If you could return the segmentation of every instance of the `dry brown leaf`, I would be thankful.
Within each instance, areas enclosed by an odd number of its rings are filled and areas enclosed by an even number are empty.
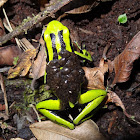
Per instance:
[[[37,139],[42,140],[74,140],[105,140],[105,139],[99,131],[98,126],[91,120],[87,120],[80,125],[76,126],[74,130],[70,130],[70,129],[64,127],[50,121],[46,121],[35,123],[31,125],[30,124],[30,128],[33,133]]]
[[[115,92],[108,90],[107,97],[108,95],[108,99],[106,103],[113,102],[111,103],[115,103],[115,105],[121,107],[123,111],[124,114],[130,119],[139,124],[140,124],[140,122],[139,122],[134,119],[136,117],[134,116],[133,116],[127,113],[126,109],[123,103],[119,97]]]
[[[116,93],[112,91],[108,91],[107,96],[108,94],[108,99],[106,103],[113,102],[111,103],[115,103],[115,105],[121,107],[124,112],[126,110],[124,105],[120,98],[119,97]]]
[[[11,45],[10,46],[0,47],[0,67],[7,65],[13,65],[14,56],[15,57],[16,57],[21,54],[21,51],[20,50],[17,46]]]
[[[30,50],[25,51],[21,56],[18,61],[17,65],[12,68],[10,68],[10,70],[8,72],[8,79],[11,78],[16,78],[14,77],[21,75],[19,76],[24,76],[28,73],[31,66],[33,62],[35,57],[36,57],[37,49],[30,49],[32,50],[28,49]]]
[[[105,89],[104,82],[104,75],[108,70],[108,64],[106,63],[104,63],[104,59],[102,58],[100,61],[99,67],[92,68],[84,67],[83,68],[85,72],[85,75],[88,81],[88,83],[87,88],[92,89]]]
[[[5,2],[6,4],[7,0],[1,0],[0,2],[0,6],[1,8],[4,4]]]
[[[115,77],[112,83],[112,87],[113,86],[117,83],[126,82],[128,80],[131,73],[131,71],[133,67],[133,62],[140,57],[140,30],[133,38],[126,47],[123,52],[119,55],[110,63],[109,68],[110,69],[114,68],[115,72]]]
[[[45,74],[46,64],[46,60],[45,47],[43,46],[39,48],[41,48],[41,50],[39,52],[37,57],[32,66],[32,74],[33,80],[32,81],[31,88],[34,89],[34,84],[35,80],[40,78],[41,77]]]

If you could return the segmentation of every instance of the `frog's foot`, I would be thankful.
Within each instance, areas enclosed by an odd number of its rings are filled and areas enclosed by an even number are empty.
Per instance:
[[[79,100],[79,104],[83,104],[88,103],[87,105],[78,116],[74,119],[73,123],[77,125],[80,121],[84,121],[85,119],[82,119],[92,111],[97,108],[99,104],[103,101],[106,95],[106,91],[104,90],[90,90],[80,96]],[[86,119],[87,119],[93,116],[92,114],[91,116],[90,116],[87,118]]]
[[[42,102],[41,102],[36,105],[37,110],[39,110],[39,112],[40,112],[45,116],[51,120],[58,123],[58,124],[62,125],[71,129],[74,129],[74,124],[69,122],[69,121],[66,120],[53,113],[54,112],[50,110],[60,110],[60,100],[47,100]]]

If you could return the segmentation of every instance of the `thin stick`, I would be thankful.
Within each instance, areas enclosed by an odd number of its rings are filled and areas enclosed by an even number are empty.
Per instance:
[[[1,88],[4,94],[4,98],[5,106],[5,110],[7,117],[9,115],[8,106],[7,98],[5,86],[3,76],[1,72],[0,74],[0,80]]]
[[[6,19],[8,25],[4,24],[8,31],[11,32],[13,31],[13,29],[7,16],[5,9],[3,7],[3,12]],[[25,51],[28,49],[23,43],[22,45],[20,39],[16,38],[15,39],[17,44],[20,49],[24,49],[22,50]]]
[[[9,40],[10,40],[14,37],[17,36],[23,32],[27,32],[27,30],[31,28],[38,23],[42,21],[46,18],[49,17],[53,17],[55,13],[59,10],[65,5],[72,1],[73,0],[58,0],[56,1],[51,5],[48,7],[43,11],[39,13],[35,16],[25,20],[24,19],[21,25],[15,28],[15,30],[10,33],[6,34],[6,35],[1,37],[0,40],[0,46],[5,43]],[[49,19],[48,20],[49,22]]]
[[[6,19],[8,25],[10,29],[10,32],[14,31],[13,30],[8,18],[4,8],[3,7],[3,12]]]
[[[37,116],[38,122],[41,122],[41,120],[37,111],[34,105],[32,104],[30,104],[29,107],[33,108],[33,109]]]

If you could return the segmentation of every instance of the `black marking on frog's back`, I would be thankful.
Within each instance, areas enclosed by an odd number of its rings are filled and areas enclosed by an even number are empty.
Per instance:
[[[58,32],[58,36],[60,41],[61,47],[61,51],[62,51],[66,50],[66,46],[64,41],[63,38],[63,30],[62,30]]]
[[[51,33],[50,35],[52,42],[53,54],[53,59],[58,59],[58,55],[55,42],[56,42],[56,39],[55,34]]]
[[[56,48],[56,38],[55,34],[51,33],[50,35],[52,43],[53,53],[53,59],[58,59],[58,52]],[[63,30],[62,30],[58,32],[58,35],[61,46],[61,51],[65,51],[66,50],[66,46],[64,41],[63,38]]]

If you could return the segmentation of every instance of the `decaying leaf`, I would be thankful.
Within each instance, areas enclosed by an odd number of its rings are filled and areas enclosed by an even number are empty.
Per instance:
[[[64,127],[50,121],[46,121],[35,123],[31,125],[30,124],[30,128],[33,133],[37,139],[42,140],[74,140],[105,140],[105,139],[99,131],[98,126],[91,120],[87,120],[81,124],[77,126],[76,126],[74,130],[70,130],[70,129]]]
[[[126,47],[123,52],[119,55],[110,63],[109,68],[110,69],[114,68],[115,72],[115,77],[112,83],[112,87],[113,86],[117,83],[126,82],[128,80],[131,73],[131,71],[133,67],[133,62],[140,57],[140,30],[133,38]]]
[[[12,78],[16,78],[14,77],[21,75],[19,76],[24,76],[28,73],[31,66],[33,62],[35,57],[36,57],[37,49],[31,49],[30,51],[30,49],[26,51],[21,55],[21,58],[20,56],[17,64],[17,65],[11,68],[10,69],[8,72],[8,79]]]
[[[85,75],[88,81],[88,83],[87,87],[90,89],[105,89],[104,82],[104,75],[108,70],[108,64],[104,62],[104,61],[103,57],[100,61],[99,67],[90,68],[86,67],[83,67],[84,71],[85,71]]]
[[[11,46],[0,47],[0,65],[1,67],[7,65],[13,65],[14,56],[15,57],[16,57],[21,54],[21,50],[17,47],[13,45],[9,45]]]
[[[126,116],[127,117],[137,123],[140,124],[140,122],[137,121],[133,118],[135,117],[127,113],[126,109],[123,103],[119,97],[115,92],[109,90],[107,95],[108,97],[108,99],[106,103],[113,102],[111,103],[115,103],[115,105],[121,107],[123,111],[123,112]]]
[[[33,80],[32,81],[31,88],[34,89],[34,84],[35,80],[40,78],[41,77],[45,74],[46,64],[46,60],[45,47],[41,46],[43,47],[40,47],[41,50],[39,52],[37,57],[32,66],[32,74]]]
[[[87,0],[83,1],[75,0],[68,3],[68,4],[61,9],[61,11],[69,14],[79,14],[89,12],[92,8],[97,6],[99,3],[97,0]],[[46,1],[44,0],[40,0],[40,7],[41,11],[44,10],[45,7],[47,7],[55,2],[55,0]]]
[[[64,9],[66,12],[64,13],[73,14],[78,14],[85,13],[91,11],[92,8],[97,6],[99,3],[98,1],[94,0],[86,0],[82,1],[77,0],[73,1],[68,5],[64,7]],[[63,11],[63,8],[62,9]]]
[[[114,103],[116,104],[114,105],[121,107],[124,112],[126,110],[124,105],[119,97],[116,93],[112,91],[108,91],[108,95],[107,93],[108,97],[107,103],[111,102]]]

